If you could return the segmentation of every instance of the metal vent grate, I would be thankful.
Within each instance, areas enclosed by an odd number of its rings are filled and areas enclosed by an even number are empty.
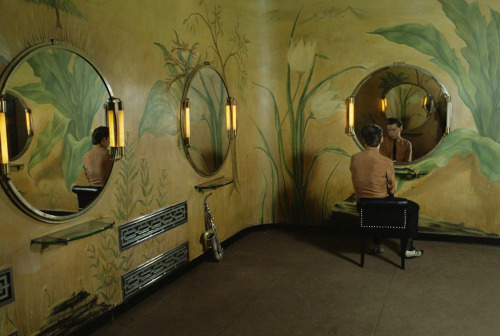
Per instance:
[[[187,222],[187,201],[185,201],[180,203],[170,206],[139,218],[119,226],[118,231],[120,250],[122,251],[149,239],[155,236],[172,229],[175,227]]]
[[[130,271],[122,275],[122,289],[123,299],[126,299],[133,295],[169,274],[181,265],[185,264],[189,261],[188,257],[189,253],[188,246],[188,242],[183,244],[163,254],[158,256]]]
[[[13,285],[12,268],[10,268],[0,271],[0,306],[2,306],[14,301],[14,290]]]

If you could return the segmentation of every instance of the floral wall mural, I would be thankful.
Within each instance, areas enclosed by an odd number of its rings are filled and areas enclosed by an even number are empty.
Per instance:
[[[345,150],[336,146],[326,146],[316,153],[310,161],[306,159],[307,128],[311,119],[322,120],[327,119],[332,115],[345,108],[344,100],[331,82],[332,79],[348,70],[361,67],[352,67],[335,72],[320,79],[318,83],[311,82],[317,59],[329,59],[327,57],[316,53],[315,42],[299,40],[294,40],[294,34],[300,14],[299,12],[292,28],[290,36],[290,43],[287,58],[288,63],[285,83],[287,105],[280,114],[277,100],[272,91],[260,84],[255,84],[264,89],[272,97],[274,108],[274,118],[278,147],[278,155],[273,154],[268,142],[259,128],[264,146],[255,147],[264,154],[269,161],[271,172],[270,179],[266,178],[266,183],[270,182],[272,191],[270,195],[273,212],[276,205],[284,213],[291,216],[287,219],[297,223],[306,223],[306,212],[305,199],[307,195],[312,169],[316,160],[326,153],[332,153],[349,156]],[[284,137],[285,122],[289,124],[289,138]],[[290,202],[288,192],[292,193]],[[273,222],[276,218],[273,213]]]
[[[425,0],[414,2],[361,0],[354,3],[347,1],[254,1],[238,2],[226,0],[148,1],[89,0],[84,3],[73,1],[32,1],[0,0],[0,72],[27,47],[54,39],[61,40],[87,53],[115,94],[125,102],[126,144],[123,159],[115,163],[108,184],[95,204],[76,218],[57,224],[42,223],[21,212],[4,191],[0,195],[0,271],[12,267],[16,300],[0,306],[0,336],[17,331],[20,335],[49,334],[68,322],[56,313],[60,307],[73,307],[76,311],[90,302],[95,309],[72,322],[74,327],[123,302],[120,276],[172,249],[188,242],[190,260],[205,252],[200,238],[205,231],[202,202],[207,193],[193,187],[218,177],[234,177],[239,183],[211,190],[210,206],[221,241],[250,226],[265,223],[336,225],[330,220],[331,212],[353,204],[348,160],[361,149],[346,132],[346,99],[369,73],[398,61],[421,67],[438,77],[451,95],[453,107],[452,131],[429,156],[408,166],[429,173],[417,179],[399,181],[397,195],[412,199],[421,205],[421,228],[433,233],[497,239],[500,232],[500,218],[494,201],[500,194],[498,131],[500,5],[494,0]],[[74,58],[65,59],[58,66],[45,64],[42,58],[27,65],[25,72],[34,81],[14,84],[42,117],[34,126],[42,141],[34,142],[26,154],[24,172],[33,175],[32,184],[47,188],[38,194],[27,184],[36,201],[51,203],[61,199],[76,206],[75,200],[59,196],[75,183],[82,182],[77,156],[52,165],[54,154],[64,152],[63,140],[74,144],[75,153],[86,151],[90,129],[101,122],[102,103],[81,99],[84,91],[102,97],[103,89]],[[203,62],[211,62],[238,103],[238,132],[224,164],[212,177],[200,176],[191,166],[183,150],[180,132],[180,105],[187,78]],[[188,222],[122,252],[119,247],[118,227],[169,205],[187,201]],[[116,223],[110,230],[64,245],[41,249],[29,244],[35,238],[102,217],[109,217]],[[40,74],[49,70],[58,86],[41,94],[38,88],[47,84]],[[36,180],[40,169],[52,170],[53,178],[64,182],[57,190],[50,180]],[[64,99],[52,99],[50,92],[62,90]],[[87,79],[82,82],[71,77],[78,73]],[[114,24],[108,23],[112,11]]]

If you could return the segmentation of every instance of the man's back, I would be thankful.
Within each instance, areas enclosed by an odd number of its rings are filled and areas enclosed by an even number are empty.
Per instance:
[[[350,168],[352,180],[357,200],[362,197],[369,198],[384,198],[395,192],[395,176],[393,162],[379,153],[377,149],[365,149],[365,150],[352,156]]]

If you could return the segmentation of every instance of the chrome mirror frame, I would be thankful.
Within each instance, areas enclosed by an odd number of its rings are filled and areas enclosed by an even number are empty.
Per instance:
[[[434,152],[442,143],[451,129],[450,125],[452,114],[452,108],[450,95],[442,83],[432,74],[428,71],[424,69],[414,65],[407,64],[403,62],[395,62],[393,64],[379,68],[373,71],[358,84],[352,94],[347,101],[348,110],[347,115],[347,134],[351,136],[359,148],[363,151],[364,147],[358,136],[360,130],[356,128],[356,124],[355,120],[359,118],[359,94],[364,85],[376,76],[380,74],[394,69],[403,68],[409,71],[416,71],[421,74],[426,76],[429,80],[433,81],[435,88],[439,88],[442,97],[434,97],[435,104],[441,104],[446,110],[446,114],[443,116],[440,115],[444,125],[442,135],[440,139],[435,144],[431,150],[416,159],[406,163],[395,163],[395,165],[402,166],[419,162],[423,160]],[[428,88],[425,84],[410,81],[399,84],[410,84],[418,86],[430,94]],[[388,90],[384,90],[379,87],[380,91],[380,98],[384,97]],[[378,106],[375,100],[372,106]],[[385,128],[385,125],[379,125]]]
[[[9,63],[0,76],[0,96],[4,95],[7,89],[10,80],[18,68],[30,57],[41,51],[48,49],[62,49],[73,53],[85,60],[96,72],[101,79],[109,97],[114,97],[111,88],[107,80],[102,76],[102,72],[98,69],[96,65],[91,62],[89,57],[85,53],[73,46],[64,42],[56,40],[51,41],[38,44],[30,47],[20,53]],[[78,212],[68,215],[57,216],[42,211],[36,208],[27,201],[20,193],[14,184],[9,173],[9,169],[5,169],[0,175],[0,183],[8,196],[19,209],[29,216],[37,220],[48,223],[62,223],[79,216],[86,212],[100,197],[100,195],[88,206]],[[107,183],[104,188],[108,185]]]
[[[230,96],[228,88],[224,80],[219,71],[208,62],[204,62],[193,69],[186,81],[183,92],[180,107],[180,132],[182,139],[183,148],[186,156],[192,167],[200,176],[209,177],[218,173],[222,168],[227,159],[232,140],[236,137],[236,102],[234,98]],[[190,152],[191,144],[191,136],[189,127],[190,123],[190,101],[188,94],[193,81],[202,69],[209,69],[215,72],[224,86],[227,95],[226,110],[226,123],[220,127],[227,128],[228,143],[224,155],[223,162],[214,170],[208,171],[200,169],[196,164]]]

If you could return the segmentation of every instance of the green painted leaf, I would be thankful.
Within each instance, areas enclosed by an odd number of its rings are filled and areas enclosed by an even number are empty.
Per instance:
[[[157,81],[153,86],[149,93],[144,113],[139,124],[139,138],[146,133],[152,133],[155,137],[159,137],[165,134],[176,135],[178,131],[177,108],[179,107],[174,103],[180,101],[172,94],[168,94],[172,91],[166,92],[166,84],[162,81]]]
[[[439,167],[444,167],[454,157],[458,155],[465,156],[473,154],[477,157],[479,166],[481,171],[490,181],[500,183],[500,171],[498,168],[498,162],[500,162],[500,143],[495,142],[491,138],[482,136],[475,131],[468,129],[457,129],[449,134],[443,144],[433,153],[431,157],[422,162],[413,165],[412,168],[416,168],[422,171],[430,172]]]
[[[42,4],[47,6],[51,8],[56,8],[55,5],[57,5],[57,9],[60,11],[65,12],[80,18],[86,19],[86,17],[81,13],[73,2],[73,0],[24,0],[29,3],[34,3],[38,5]]]
[[[65,133],[69,122],[69,120],[56,114],[54,114],[52,121],[40,132],[37,138],[38,140],[36,146],[31,153],[31,156],[28,165],[28,173],[31,177],[30,171],[39,163],[46,159],[52,150],[55,145],[58,143]]]

